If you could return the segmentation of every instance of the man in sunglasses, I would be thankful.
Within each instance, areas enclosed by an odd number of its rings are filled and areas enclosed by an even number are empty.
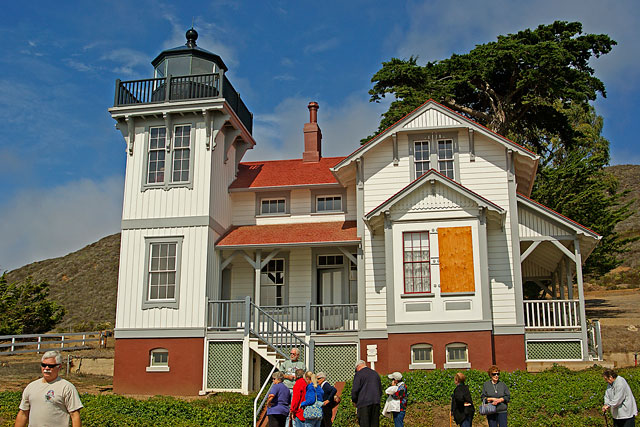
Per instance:
[[[58,376],[61,367],[62,357],[58,351],[48,351],[41,357],[41,369],[43,377],[30,383],[23,392],[18,414],[16,418],[15,427],[59,426],[68,427],[70,418],[74,427],[81,427],[81,421],[79,410],[83,407],[76,389],[70,382],[63,379]]]
[[[292,394],[293,387],[296,381],[295,373],[296,369],[305,369],[305,363],[299,360],[300,356],[300,349],[293,347],[290,351],[290,360],[286,360],[281,363],[279,370],[283,373],[284,379],[283,383],[285,384]]]

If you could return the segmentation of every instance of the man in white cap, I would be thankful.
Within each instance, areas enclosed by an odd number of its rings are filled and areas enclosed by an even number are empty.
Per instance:
[[[316,375],[318,382],[321,386],[324,394],[323,417],[321,425],[323,427],[332,427],[333,408],[338,405],[340,401],[340,397],[336,395],[337,389],[334,387],[326,380],[327,376],[324,372],[318,372]]]
[[[62,357],[58,351],[46,351],[41,359],[41,369],[43,377],[30,383],[23,392],[18,414],[15,423],[15,427],[38,426],[61,427],[68,427],[70,418],[73,427],[81,427],[81,420],[79,410],[83,407],[76,389],[69,381],[63,379],[58,376],[61,367]]]
[[[400,427],[404,426],[404,420],[407,404],[407,389],[401,373],[396,371],[388,375],[388,377],[392,382],[385,392],[389,396],[387,400],[388,406],[384,405],[392,415],[394,422],[394,427]]]

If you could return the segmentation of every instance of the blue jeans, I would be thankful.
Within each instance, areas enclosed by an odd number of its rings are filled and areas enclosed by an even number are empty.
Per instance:
[[[320,427],[321,425],[322,419],[316,419],[314,420],[306,420],[303,425],[305,427]]]
[[[499,413],[488,415],[487,416],[489,427],[507,427],[507,413],[505,412],[501,412],[503,413]]]
[[[468,417],[464,419],[460,425],[460,427],[472,427],[472,417]]]
[[[404,411],[400,411],[402,412],[392,412],[393,415],[394,427],[404,427],[404,419],[406,412]]]
[[[294,417],[293,420],[293,427],[304,427],[304,422],[299,420],[297,417]]]

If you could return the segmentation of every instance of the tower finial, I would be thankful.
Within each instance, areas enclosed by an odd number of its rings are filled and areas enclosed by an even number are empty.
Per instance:
[[[186,37],[187,41],[186,46],[192,48],[196,46],[196,41],[198,37],[198,33],[196,31],[193,27],[186,32]]]

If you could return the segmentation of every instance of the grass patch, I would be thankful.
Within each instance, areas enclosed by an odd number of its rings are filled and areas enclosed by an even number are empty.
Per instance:
[[[566,427],[604,426],[604,420],[598,409],[603,405],[603,395],[607,385],[602,378],[602,368],[593,368],[576,372],[560,367],[556,367],[538,374],[521,371],[510,373],[504,371],[501,379],[510,387],[512,400],[509,406],[509,426]],[[188,400],[158,396],[143,400],[114,395],[95,395],[83,394],[81,398],[85,407],[82,411],[83,426],[93,427],[130,426],[136,427],[157,426],[233,426],[246,427],[252,425],[253,397],[230,393],[219,393],[206,399]],[[405,424],[413,427],[448,426],[448,407],[454,387],[453,378],[456,371],[414,371],[404,374],[409,390],[409,404]],[[0,426],[12,426],[20,400],[20,392],[0,392]],[[356,427],[355,409],[349,400],[351,383],[347,383],[343,392],[344,397],[340,404],[334,426],[339,427]],[[481,388],[488,375],[482,371],[472,370],[467,372],[467,382],[477,407],[480,397]],[[627,380],[635,396],[640,396],[640,368],[621,369],[619,373]],[[392,427],[392,420],[383,418],[380,426]],[[477,414],[474,424],[480,426],[484,419]],[[385,375],[382,380],[384,389],[390,384]]]

